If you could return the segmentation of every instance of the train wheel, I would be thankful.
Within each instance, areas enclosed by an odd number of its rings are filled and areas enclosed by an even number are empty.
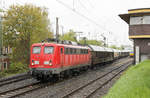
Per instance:
[[[60,75],[58,74],[54,74],[52,78],[52,82],[55,82],[59,80],[60,79]]]
[[[78,76],[80,73],[80,69],[78,68],[76,69],[74,69],[72,70],[73,76]]]
[[[64,72],[64,78],[68,78],[72,77],[72,71],[70,70],[68,70]]]
[[[41,81],[43,79],[41,77],[37,76],[36,75],[36,80]]]

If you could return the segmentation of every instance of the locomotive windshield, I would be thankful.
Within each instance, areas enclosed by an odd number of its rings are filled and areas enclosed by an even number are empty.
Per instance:
[[[50,46],[45,46],[44,51],[45,54],[52,54],[54,49],[54,47]]]
[[[40,54],[41,48],[40,46],[37,46],[33,47],[33,54]]]

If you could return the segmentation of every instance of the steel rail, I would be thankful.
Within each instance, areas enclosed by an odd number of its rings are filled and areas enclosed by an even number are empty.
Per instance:
[[[29,74],[25,73],[21,73],[23,74],[20,74],[13,76],[2,78],[0,78],[0,82],[2,82],[12,80],[16,78],[23,77],[23,76],[27,76]]]
[[[3,81],[1,84],[0,82],[0,87],[5,85],[9,84],[20,81],[32,78],[31,76],[26,75],[21,77],[11,79],[6,81]]]
[[[100,85],[102,86],[100,86],[93,91],[92,90],[92,94],[91,92],[90,94],[86,96],[86,98],[90,98],[93,94],[94,96],[94,93],[100,89],[107,84],[113,79],[117,76],[119,75],[117,74],[119,74],[125,70],[127,68],[128,68],[129,65],[131,65],[131,63],[128,63],[126,67],[119,71],[120,72],[115,73],[115,75],[113,76],[108,80],[102,84]]]
[[[116,70],[122,67],[122,66],[124,66],[124,64],[129,63],[129,62],[126,62],[126,63],[122,64],[119,67],[115,68],[110,71],[95,79],[95,80],[93,80],[82,86],[79,87],[73,90],[67,94],[66,95],[62,96],[62,98],[69,98],[69,96],[73,95],[76,92],[84,88],[87,86],[91,84],[94,82],[106,76],[110,73],[113,72],[114,70]],[[130,61],[131,62],[131,61]]]
[[[4,96],[8,94],[9,93],[14,92],[18,90],[19,90],[32,86],[40,84],[40,82],[36,82],[38,83],[33,83],[20,87],[10,90],[4,91],[5,92],[0,92],[0,96]]]

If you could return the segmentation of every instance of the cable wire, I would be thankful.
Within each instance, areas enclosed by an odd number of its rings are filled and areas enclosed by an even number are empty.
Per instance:
[[[79,0],[78,0],[82,7],[88,12],[87,8],[85,7],[83,3]]]
[[[109,31],[107,32],[111,32],[111,31],[106,29],[106,28],[101,25],[97,23],[93,20],[83,14],[82,14],[75,10],[71,8],[71,7],[59,0],[56,0],[57,2],[61,4],[75,13],[89,21],[99,27],[103,29],[104,30]]]

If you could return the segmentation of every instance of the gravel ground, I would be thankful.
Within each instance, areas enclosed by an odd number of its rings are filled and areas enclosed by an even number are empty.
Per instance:
[[[123,72],[119,74],[114,78],[106,85],[104,86],[96,92],[95,93],[94,95],[89,98],[101,98],[107,94],[109,90],[116,82],[121,76],[123,73]]]
[[[25,73],[17,74],[12,76],[4,77],[0,77],[0,81],[6,80],[10,79],[15,78],[26,75],[27,73],[26,71]]]
[[[59,82],[47,87],[37,90],[33,92],[20,97],[21,98],[61,98],[61,96],[65,95],[65,93],[69,92],[74,89],[80,86],[85,84],[90,81],[98,77],[103,74],[109,70],[111,70],[113,68],[118,66],[119,64],[118,62],[124,63],[123,62],[129,59],[126,58],[125,59],[121,59],[117,61],[117,64],[116,62],[111,64],[107,64],[110,66],[100,67],[98,69],[94,70],[90,71],[92,70],[90,70],[78,76],[68,79],[62,80],[64,81]]]
[[[0,87],[0,92],[5,92],[3,91],[11,90],[16,88],[21,87],[28,84],[35,83],[38,81],[32,78],[30,79],[28,79],[20,81],[13,83],[5,85]]]
[[[127,67],[124,67],[128,65],[126,65],[110,73],[106,76],[102,78],[101,78],[98,80],[87,86],[82,89],[81,89],[73,94],[74,95],[69,96],[69,98],[85,98],[89,95],[96,89],[98,88],[104,83],[114,76],[118,74],[116,73],[118,73],[123,69]],[[94,94],[95,96],[95,93]]]

